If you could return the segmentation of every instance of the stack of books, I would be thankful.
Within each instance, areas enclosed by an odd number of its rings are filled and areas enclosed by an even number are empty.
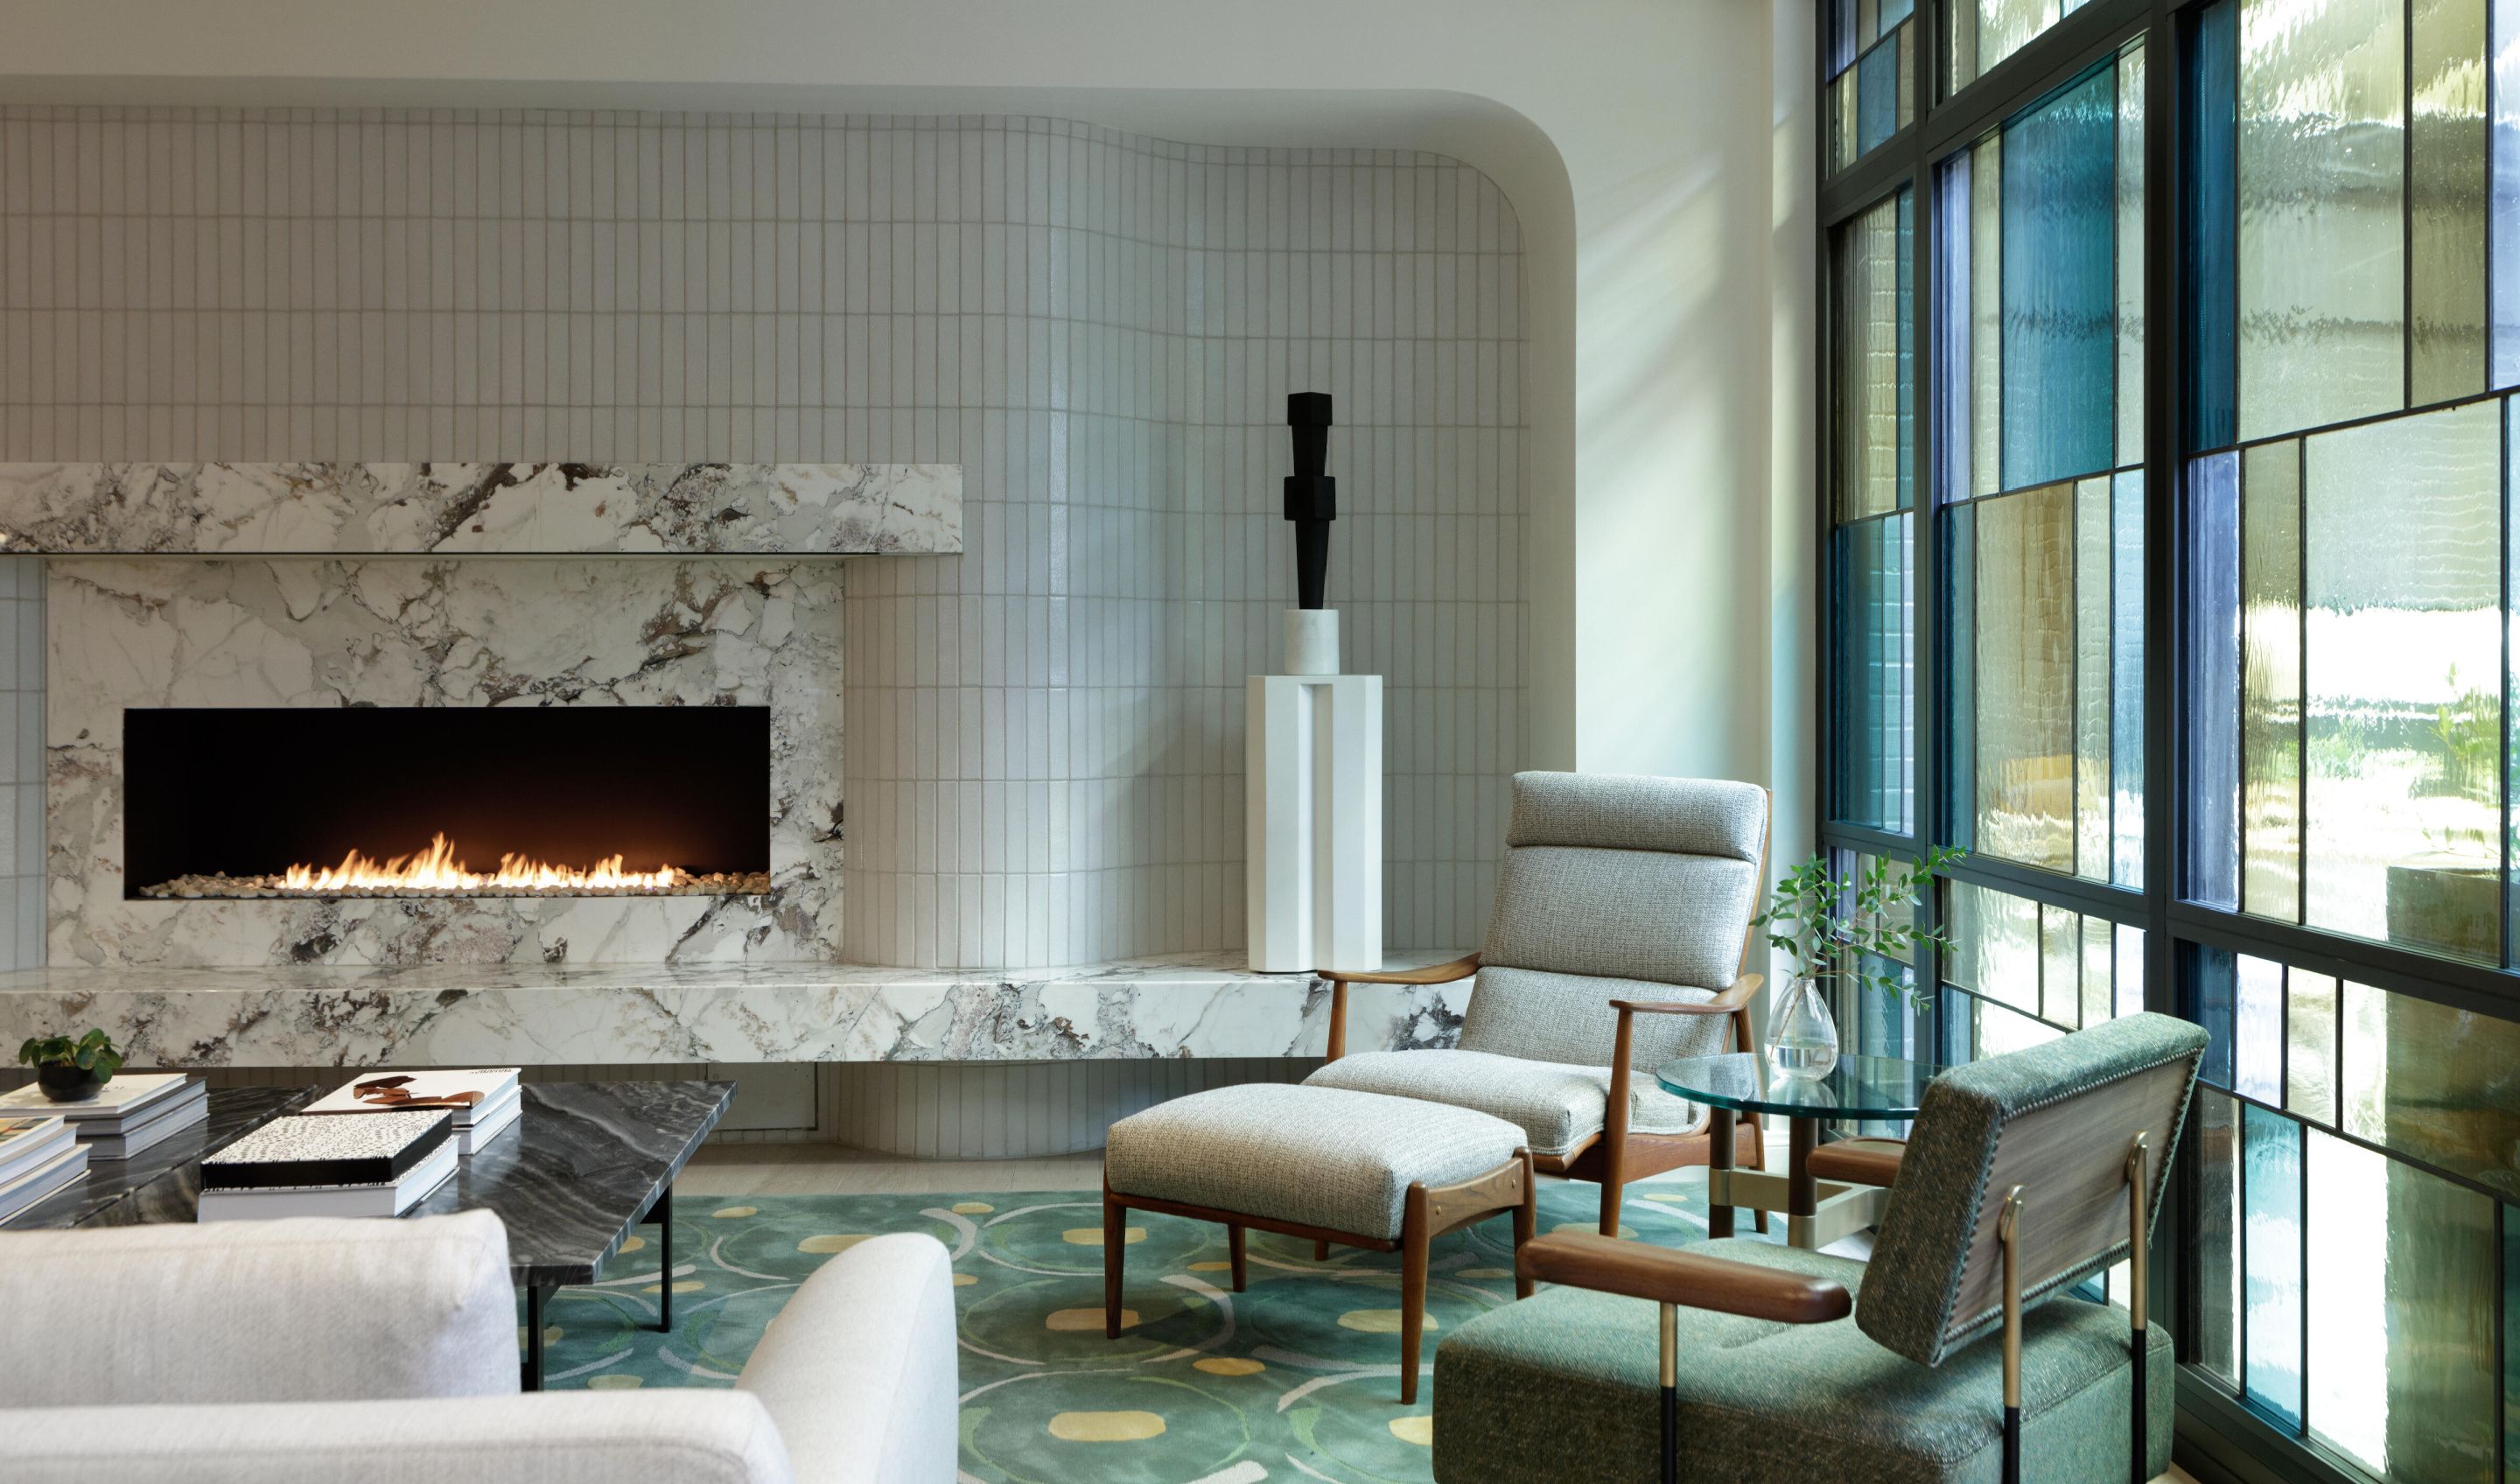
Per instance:
[[[448,1110],[379,1111],[356,1117],[300,1114],[275,1118],[202,1160],[199,1222],[298,1216],[398,1216],[445,1183],[457,1170],[459,1145]]]
[[[64,1117],[54,1116],[0,1116],[0,1224],[4,1222],[85,1175],[89,1154]]]
[[[45,1098],[39,1086],[31,1085],[0,1095],[0,1117],[63,1117],[93,1160],[110,1161],[129,1158],[207,1119],[207,1086],[200,1080],[180,1073],[122,1073],[104,1084],[95,1098],[80,1102],[53,1102]]]
[[[363,1113],[371,1111],[444,1108],[452,1112],[460,1151],[468,1156],[517,1123],[522,1109],[518,1067],[482,1069],[440,1069],[377,1074],[348,1083],[305,1108],[307,1114]]]

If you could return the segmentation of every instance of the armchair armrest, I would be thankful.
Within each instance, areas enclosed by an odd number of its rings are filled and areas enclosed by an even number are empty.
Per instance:
[[[1730,1014],[1746,1007],[1763,983],[1763,976],[1752,973],[1739,976],[1732,985],[1707,1002],[1695,1003],[1612,1000],[1609,1008],[1624,1013],[1665,1013],[1699,1015]]]
[[[1478,953],[1472,953],[1443,964],[1402,970],[1358,970],[1319,969],[1317,973],[1331,985],[1331,1009],[1326,1059],[1334,1062],[1344,1055],[1347,990],[1350,983],[1400,985],[1432,985],[1458,981],[1475,974],[1481,965]]]
[[[1608,1003],[1617,1015],[1603,1132],[1605,1188],[1618,1189],[1625,1176],[1625,1147],[1629,1126],[1634,1024],[1637,1013],[1703,1015],[1726,1015],[1732,1018],[1734,1036],[1742,1050],[1749,1049],[1748,1005],[1763,981],[1761,975],[1745,973],[1710,1000],[1700,1003],[1614,1000]],[[1614,1237],[1609,1207],[1605,1205],[1604,1237]]]
[[[1520,1278],[1787,1324],[1824,1323],[1844,1318],[1852,1312],[1852,1297],[1843,1285],[1831,1280],[1589,1234],[1559,1233],[1527,1241],[1516,1261]]]

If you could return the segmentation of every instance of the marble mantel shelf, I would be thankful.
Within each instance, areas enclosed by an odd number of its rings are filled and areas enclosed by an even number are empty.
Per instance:
[[[215,1067],[1152,1058],[1320,1056],[1327,1040],[1328,983],[1311,974],[1261,974],[1240,967],[1237,956],[1199,954],[1038,970],[921,969],[817,964],[612,966],[458,965],[241,968],[56,967],[0,973],[0,1045],[72,1028],[106,1027],[136,1066]],[[1355,1051],[1452,1045],[1470,984],[1352,987],[1348,1046]],[[1392,961],[1416,966],[1454,956],[1429,953]]]

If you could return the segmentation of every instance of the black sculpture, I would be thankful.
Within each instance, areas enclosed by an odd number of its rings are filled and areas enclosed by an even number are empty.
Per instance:
[[[1292,440],[1294,472],[1283,481],[1284,518],[1296,522],[1299,608],[1316,610],[1324,607],[1330,522],[1335,518],[1335,480],[1326,475],[1328,430],[1332,424],[1332,398],[1325,392],[1294,392],[1287,397],[1287,419]]]

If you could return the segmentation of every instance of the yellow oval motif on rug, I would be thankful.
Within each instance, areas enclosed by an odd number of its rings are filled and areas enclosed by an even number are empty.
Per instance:
[[[1104,1327],[1104,1309],[1097,1308],[1075,1308],[1053,1311],[1045,1320],[1046,1328],[1053,1331],[1069,1331],[1100,1330]],[[1135,1327],[1141,1321],[1137,1311],[1123,1308],[1120,1315],[1122,1328]]]
[[[1065,1441],[1090,1442],[1133,1441],[1160,1436],[1167,1428],[1164,1419],[1156,1414],[1140,1411],[1115,1411],[1111,1412],[1068,1412],[1056,1415],[1048,1424],[1049,1434]]]
[[[1469,1280],[1500,1280],[1512,1278],[1514,1274],[1512,1269],[1507,1268],[1484,1267],[1460,1270],[1459,1277]]]
[[[735,1219],[747,1218],[757,1214],[757,1208],[749,1205],[736,1205],[718,1209],[711,1213],[715,1219]]]
[[[1189,1272],[1230,1272],[1232,1264],[1228,1261],[1201,1261],[1189,1264]]]
[[[975,1285],[977,1282],[975,1275],[966,1274],[957,1274],[953,1276],[952,1282],[955,1287]]]
[[[1259,1373],[1266,1369],[1262,1363],[1247,1359],[1224,1357],[1201,1358],[1192,1363],[1194,1369],[1210,1374],[1236,1376]]]
[[[563,1337],[564,1331],[560,1326],[545,1327],[543,1333],[546,1345],[556,1344]],[[520,1347],[525,1343],[527,1332],[526,1327],[519,1325],[518,1328],[518,1341]]]
[[[976,1201],[967,1201],[954,1204],[950,1209],[956,1214],[972,1215],[993,1213],[996,1208],[991,1203]]]
[[[1337,1321],[1340,1327],[1368,1333],[1391,1334],[1402,1332],[1402,1314],[1398,1309],[1362,1309],[1341,1314]],[[1424,1317],[1423,1329],[1431,1331],[1441,1327],[1435,1317],[1430,1314]]]
[[[700,1291],[706,1286],[702,1281],[693,1280],[676,1281],[672,1286],[672,1291],[677,1294]],[[660,1291],[660,1284],[649,1284],[641,1290],[650,1293],[656,1293]]]
[[[589,1389],[610,1390],[615,1389],[636,1389],[643,1385],[643,1378],[635,1374],[619,1373],[606,1373],[589,1377],[586,1384]]]
[[[1388,1424],[1390,1432],[1401,1441],[1421,1446],[1431,1446],[1432,1430],[1432,1418],[1429,1415],[1404,1417],[1391,1419]]]
[[[623,1253],[634,1252],[644,1249],[647,1244],[644,1237],[634,1236],[625,1239],[616,1251]]]
[[[1102,1244],[1103,1237],[1101,1227],[1066,1229],[1062,1234],[1062,1239],[1069,1244],[1098,1246]],[[1148,1234],[1145,1228],[1129,1227],[1124,1229],[1124,1243],[1135,1244],[1145,1240]]]
[[[825,1234],[806,1237],[798,1242],[797,1249],[801,1253],[824,1254],[840,1252],[868,1239],[874,1234]]]

